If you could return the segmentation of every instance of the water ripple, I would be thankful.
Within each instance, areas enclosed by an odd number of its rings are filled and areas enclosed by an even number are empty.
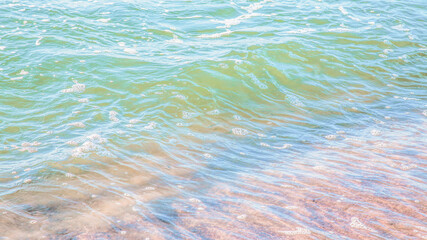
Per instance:
[[[230,1],[68,1],[5,1],[0,6],[0,177],[0,239],[92,239],[96,238],[133,239],[196,239],[201,238],[224,239],[342,238],[357,239],[424,238],[427,234],[425,202],[425,177],[427,110],[425,63],[426,59],[425,8],[422,1],[343,1],[337,2],[315,1],[236,0]]]

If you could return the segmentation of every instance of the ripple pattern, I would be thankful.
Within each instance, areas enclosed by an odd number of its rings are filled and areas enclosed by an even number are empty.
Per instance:
[[[137,0],[76,1],[2,0],[0,7],[0,239],[423,239],[427,237],[426,167],[427,153],[427,57],[426,6],[423,1],[414,1],[236,0],[226,1],[198,0],[155,1]]]

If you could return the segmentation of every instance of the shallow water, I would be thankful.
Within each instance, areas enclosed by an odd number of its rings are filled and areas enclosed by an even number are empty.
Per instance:
[[[11,1],[0,1],[0,158],[0,239],[427,239],[426,163],[427,157],[427,57],[426,6],[423,1],[279,1],[275,0],[195,1]]]

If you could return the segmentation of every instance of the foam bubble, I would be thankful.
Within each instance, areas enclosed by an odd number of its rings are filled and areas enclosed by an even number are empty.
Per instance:
[[[147,130],[154,129],[156,127],[156,123],[154,122],[150,122],[148,125],[144,126],[144,129],[149,129]]]
[[[81,93],[85,91],[85,87],[87,87],[83,84],[79,83],[76,81],[74,81],[75,84],[70,88],[61,90],[62,93]]]
[[[18,149],[20,150],[18,151],[24,152],[26,151],[30,153],[34,153],[38,151],[38,149],[33,147],[23,147]]]
[[[132,48],[125,48],[123,51],[130,54],[137,54],[138,53],[136,49]]]
[[[342,14],[347,15],[348,15],[348,13],[344,8],[343,6],[339,6],[339,8],[338,8]]]
[[[165,42],[177,44],[182,43],[183,43],[183,40],[179,39],[178,36],[174,35],[173,38],[173,39],[168,40]]]
[[[20,75],[26,75],[30,72],[24,71],[26,70],[21,70],[19,74]]]
[[[106,141],[106,139],[101,137],[99,134],[93,134],[88,136],[87,135],[87,139],[88,139],[93,142],[98,143],[105,143]]]
[[[80,122],[73,122],[75,123],[70,123],[67,125],[75,127],[82,128],[86,127],[86,125],[84,123]]]
[[[81,146],[74,149],[73,148],[72,155],[74,157],[78,157],[85,153],[86,153],[97,150],[98,148],[98,146],[92,142],[90,141],[85,141]]]
[[[135,124],[141,121],[138,119],[132,119],[130,120],[129,121],[130,124]]]
[[[350,225],[352,228],[363,229],[367,230],[372,231],[372,229],[368,227],[364,224],[356,217],[353,217],[352,216]]]
[[[270,0],[266,0],[259,2],[250,4],[248,7],[243,7],[241,8],[245,10],[250,13],[251,13],[262,8],[264,6],[262,5],[266,3]]]
[[[324,137],[327,139],[330,140],[334,140],[338,137],[335,135],[328,135]]]
[[[109,119],[114,122],[119,122],[119,119],[117,117],[118,113],[115,111],[110,111],[109,114]]]
[[[97,21],[105,23],[109,22],[111,19],[109,18],[104,18],[102,19],[98,19]]]
[[[181,95],[177,94],[179,95],[175,95],[175,97],[180,99],[184,100],[187,98],[185,96]]]
[[[37,146],[41,145],[41,143],[37,141],[33,141],[35,142],[25,142],[21,144],[22,147]]]
[[[378,136],[382,133],[378,130],[376,129],[372,129],[374,130],[370,130],[372,131],[370,132],[372,136]]]
[[[273,148],[280,149],[286,149],[291,147],[293,145],[289,144],[284,144],[280,147],[275,147]]]
[[[71,178],[75,176],[71,173],[67,173],[64,175],[68,178]]]
[[[77,146],[79,144],[75,141],[72,140],[68,141],[65,143],[68,145],[74,146]]]
[[[240,128],[234,128],[233,127],[232,132],[234,135],[243,136],[248,134],[249,133],[246,129]]]
[[[196,198],[190,198],[189,201],[193,203],[201,203],[202,201]]]

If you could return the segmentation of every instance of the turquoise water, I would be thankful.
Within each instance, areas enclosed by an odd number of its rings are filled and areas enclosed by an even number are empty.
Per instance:
[[[422,239],[427,237],[426,185],[427,133],[427,9],[424,1],[279,1],[275,0],[197,1],[15,1],[1,0],[0,9],[0,239],[346,239]]]

